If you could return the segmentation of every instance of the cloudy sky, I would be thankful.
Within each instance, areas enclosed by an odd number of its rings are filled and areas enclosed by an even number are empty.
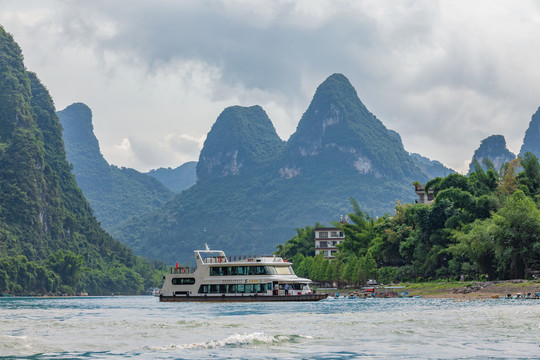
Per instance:
[[[175,167],[187,161],[196,160],[206,135],[219,114],[226,106],[259,104],[266,110],[280,136],[285,140],[294,132],[318,85],[334,72],[344,73],[355,87],[361,100],[387,127],[400,133],[407,151],[419,153],[460,171],[465,171],[474,151],[483,139],[492,134],[504,134],[511,152],[518,153],[532,115],[540,105],[540,5],[535,1],[478,0],[414,1],[359,0],[347,1],[308,1],[100,0],[0,0],[0,23],[21,46],[27,68],[36,73],[49,90],[59,111],[75,102],[83,102],[92,109],[94,129],[104,155],[111,164],[135,168],[142,171],[160,167]]]

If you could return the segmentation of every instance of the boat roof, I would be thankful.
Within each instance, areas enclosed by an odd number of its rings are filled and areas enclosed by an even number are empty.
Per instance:
[[[241,264],[245,265],[266,264],[272,264],[274,265],[289,266],[293,264],[284,259],[275,255],[259,255],[255,256],[251,255],[244,255],[227,257],[223,250],[211,250],[208,244],[205,244],[205,250],[196,250],[194,251],[196,259],[198,265],[206,264]]]

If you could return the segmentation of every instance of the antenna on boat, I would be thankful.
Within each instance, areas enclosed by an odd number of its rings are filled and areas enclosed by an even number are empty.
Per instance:
[[[208,244],[205,244],[206,250],[206,251],[210,251],[210,248]]]

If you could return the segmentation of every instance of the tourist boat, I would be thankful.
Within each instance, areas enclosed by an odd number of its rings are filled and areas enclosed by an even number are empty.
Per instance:
[[[273,301],[318,301],[326,298],[328,294],[315,294],[310,287],[311,280],[299,277],[294,274],[291,263],[277,256],[265,256],[228,258],[222,250],[211,250],[207,244],[205,250],[195,250],[196,268],[178,266],[171,268],[170,273],[163,275],[164,283],[159,297],[161,302],[176,302],[197,301],[220,302],[250,302]]]

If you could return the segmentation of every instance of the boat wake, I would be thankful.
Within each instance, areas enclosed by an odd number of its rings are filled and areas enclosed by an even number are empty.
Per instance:
[[[155,347],[147,346],[142,348],[143,350],[156,351],[185,349],[208,349],[231,348],[237,348],[261,345],[273,345],[281,343],[294,343],[300,341],[300,339],[307,339],[311,338],[310,336],[294,335],[268,335],[261,332],[257,332],[249,334],[234,334],[224,339],[216,340],[212,340],[200,343],[182,344],[172,344],[167,346]]]

